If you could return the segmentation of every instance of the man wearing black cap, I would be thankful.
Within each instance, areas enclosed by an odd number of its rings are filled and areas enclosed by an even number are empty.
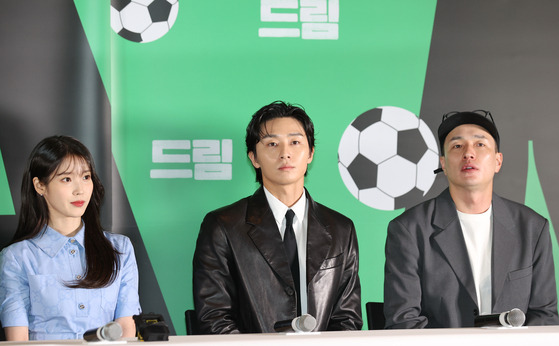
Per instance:
[[[526,314],[526,325],[558,324],[556,285],[548,221],[528,207],[500,197],[493,192],[493,177],[502,168],[503,156],[499,150],[500,138],[491,114],[485,111],[453,112],[444,115],[438,133],[441,151],[440,170],[446,175],[449,187],[437,197],[411,208],[389,223],[387,235],[384,294],[384,309],[387,328],[414,328],[473,327],[475,316],[502,313],[517,307]]]

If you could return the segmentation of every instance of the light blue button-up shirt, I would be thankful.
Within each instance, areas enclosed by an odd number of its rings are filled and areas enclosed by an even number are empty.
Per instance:
[[[86,265],[84,243],[84,227],[73,237],[66,237],[47,226],[45,231],[35,238],[18,242],[4,249],[0,254],[0,317],[3,327],[18,326],[28,326],[30,340],[76,339],[82,337],[84,332],[104,325],[109,322],[121,317],[131,316],[140,312],[138,289],[138,272],[133,248],[129,239],[122,235],[105,232],[107,238],[120,254],[120,270],[114,282],[108,287],[96,289],[80,289],[68,288],[64,284],[80,279],[84,274]]]

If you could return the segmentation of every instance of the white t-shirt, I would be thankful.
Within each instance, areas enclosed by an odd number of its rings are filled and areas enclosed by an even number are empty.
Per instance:
[[[458,215],[463,233],[468,253],[474,280],[480,315],[487,314],[491,314],[492,304],[491,270],[492,258],[492,232],[493,228],[492,215],[492,206],[486,212],[479,214],[468,214],[458,211]]]

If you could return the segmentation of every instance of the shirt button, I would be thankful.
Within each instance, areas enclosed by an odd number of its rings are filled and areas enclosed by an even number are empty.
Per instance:
[[[70,249],[70,254],[74,255],[76,251],[77,250],[72,249],[71,251]]]
[[[79,280],[83,277],[80,275],[76,275],[76,279]]]
[[[72,243],[76,242],[74,241],[76,240],[72,238],[70,241]]]
[[[78,308],[81,310],[85,309],[85,305],[84,304],[80,304],[79,303]]]

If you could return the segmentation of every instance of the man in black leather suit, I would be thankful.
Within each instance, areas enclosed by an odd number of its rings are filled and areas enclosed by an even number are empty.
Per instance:
[[[307,312],[318,320],[314,331],[339,330],[359,330],[362,326],[357,238],[353,222],[344,216],[314,201],[304,187],[304,178],[314,154],[314,125],[303,109],[277,100],[262,108],[254,114],[247,128],[246,141],[248,156],[256,171],[256,179],[262,185],[253,195],[207,214],[201,225],[193,261],[193,290],[195,307],[202,333],[263,333],[274,332],[274,322],[289,320]],[[283,241],[287,226],[285,214],[289,209],[294,211],[293,229],[297,245],[293,256],[297,258],[293,275]]]

